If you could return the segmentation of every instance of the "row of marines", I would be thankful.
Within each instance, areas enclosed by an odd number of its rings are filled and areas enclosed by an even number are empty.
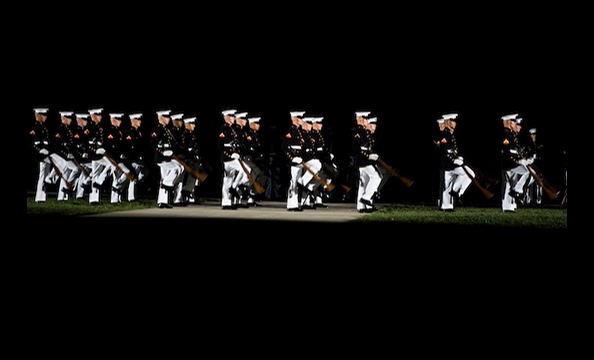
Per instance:
[[[150,134],[149,139],[144,139],[140,129],[143,113],[130,114],[130,127],[121,130],[123,113],[109,113],[110,126],[102,126],[103,108],[90,109],[87,113],[60,112],[60,125],[52,135],[45,123],[48,113],[48,108],[34,108],[36,122],[29,133],[39,164],[35,202],[46,202],[46,185],[58,184],[58,201],[68,200],[72,195],[81,200],[88,193],[90,205],[99,204],[105,183],[110,185],[110,202],[136,201],[138,185],[146,176],[147,168],[144,149],[148,143],[153,151],[153,160],[160,170],[157,203],[159,208],[170,208],[175,205],[182,206],[195,201],[195,189],[208,175],[209,170],[201,160],[199,146],[195,130],[195,117],[185,117],[183,113],[171,114],[171,110],[157,111],[158,123]],[[338,168],[322,134],[323,117],[306,117],[304,111],[291,111],[291,123],[282,140],[282,150],[290,166],[290,179],[287,191],[287,211],[296,211],[327,207],[323,200],[333,188]],[[259,117],[247,117],[248,113],[230,109],[222,111],[223,123],[220,130],[218,144],[223,172],[221,191],[221,208],[227,210],[260,205],[258,201],[268,177],[261,165],[262,157],[259,135]],[[389,170],[377,164],[382,162],[375,150],[375,134],[377,117],[370,117],[370,112],[355,112],[356,126],[352,139],[354,166],[357,170],[357,211],[372,212],[377,210],[374,205],[380,190],[390,176]],[[528,188],[534,184],[538,175],[530,171],[536,156],[535,149],[520,145],[518,134],[521,128],[521,118],[516,114],[503,116],[502,164],[503,168],[502,210],[512,212],[524,201]],[[465,162],[459,151],[454,133],[458,114],[446,114],[438,120],[439,132],[436,144],[442,155],[439,208],[444,211],[453,211],[455,203],[459,203],[466,190],[478,177],[477,170]],[[542,196],[542,188],[536,186],[538,196]],[[72,126],[73,117],[77,123]]]

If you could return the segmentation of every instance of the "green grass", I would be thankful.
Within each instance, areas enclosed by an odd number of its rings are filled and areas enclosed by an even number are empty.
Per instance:
[[[49,197],[45,203],[36,203],[33,197],[27,196],[27,215],[44,216],[42,215],[61,216],[71,216],[97,214],[104,213],[141,209],[157,207],[155,200],[144,199],[132,203],[124,202],[117,204],[111,204],[106,198],[98,205],[90,205],[87,199],[83,200],[72,199],[67,201],[58,201],[54,198]]]
[[[354,222],[363,223],[414,225],[422,229],[423,226],[459,226],[470,227],[474,226],[500,228],[516,228],[548,230],[567,230],[567,207],[521,207],[514,213],[503,213],[499,207],[459,207],[453,212],[441,212],[434,205],[418,204],[391,204],[373,213],[367,214]],[[65,202],[59,202],[54,198],[48,197],[48,202],[39,204],[35,202],[32,196],[27,196],[27,215],[40,216],[69,216],[86,215],[131,210],[153,208],[157,206],[155,199],[143,199],[133,203],[124,202],[117,204],[110,204],[108,199],[104,199],[100,205],[90,206],[87,200],[77,200],[73,199]]]
[[[436,206],[400,204],[392,204],[357,220],[358,222],[375,223],[393,223],[413,225],[426,225],[430,226],[439,225],[455,226],[507,228],[529,228],[545,230],[567,230],[567,207],[519,207],[515,213],[504,212],[498,207],[459,207],[453,212],[444,212],[437,210]]]

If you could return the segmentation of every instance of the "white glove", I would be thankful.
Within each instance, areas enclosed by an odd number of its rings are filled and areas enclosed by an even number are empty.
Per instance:
[[[171,150],[165,150],[164,152],[163,150],[163,155],[166,157],[171,157],[173,155],[173,151]]]
[[[88,159],[89,158],[89,154],[85,152],[82,156],[83,159]]]
[[[333,160],[334,158],[334,156],[331,152],[330,154],[330,160]]]
[[[241,156],[237,153],[233,153],[231,156],[232,159],[239,159],[240,157]]]
[[[530,158],[526,160],[527,165],[529,165],[533,164],[534,160],[534,158]]]
[[[105,153],[105,149],[103,148],[99,148],[96,150],[96,154],[99,155],[104,155]]]
[[[377,161],[379,159],[379,155],[374,153],[370,154],[369,153],[368,159],[372,161]]]
[[[67,159],[74,159],[75,158],[73,154],[72,153],[68,153],[67,155]]]
[[[462,166],[464,162],[463,159],[464,158],[459,157],[457,158],[452,162],[456,165],[461,166]]]
[[[517,162],[521,165],[525,165],[524,166],[528,165],[528,163],[526,159],[521,159]]]
[[[300,157],[293,157],[292,162],[294,164],[301,164],[302,162],[302,158]]]
[[[42,155],[48,155],[49,153],[50,152],[46,149],[44,148],[42,149],[38,152]]]

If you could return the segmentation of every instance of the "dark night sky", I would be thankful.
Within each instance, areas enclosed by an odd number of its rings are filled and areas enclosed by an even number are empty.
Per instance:
[[[525,130],[535,125],[552,154],[555,182],[561,165],[559,153],[566,145],[565,126],[559,126],[565,114],[558,104],[558,79],[546,56],[553,46],[548,32],[539,27],[492,30],[499,25],[497,18],[475,20],[454,26],[426,28],[426,22],[407,27],[401,24],[404,14],[389,21],[373,21],[368,17],[362,24],[350,18],[335,19],[332,23],[323,15],[303,18],[301,29],[279,17],[251,25],[249,17],[233,30],[217,26],[195,26],[197,22],[163,26],[154,19],[121,28],[122,18],[114,24],[103,23],[104,30],[111,25],[112,34],[86,27],[81,35],[85,41],[74,40],[72,29],[51,27],[51,34],[38,33],[34,53],[39,57],[33,64],[23,92],[29,106],[25,118],[33,122],[32,107],[49,106],[57,120],[57,112],[63,110],[84,111],[90,107],[102,106],[109,112],[143,112],[145,116],[143,127],[147,131],[156,124],[155,110],[167,108],[197,116],[200,135],[205,140],[204,149],[217,162],[216,138],[221,122],[220,110],[233,107],[262,117],[263,141],[278,147],[281,134],[289,125],[289,110],[303,110],[310,114],[323,116],[339,163],[348,161],[354,110],[368,110],[378,116],[378,145],[383,159],[416,180],[415,190],[401,188],[396,180],[390,185],[396,200],[406,200],[405,190],[410,193],[410,199],[433,200],[438,158],[431,142],[437,130],[436,119],[447,112],[459,112],[457,135],[459,145],[468,161],[493,176],[499,175],[499,140],[502,114],[517,112],[524,118]],[[316,27],[322,20],[326,27]],[[198,20],[209,17],[203,13]]]

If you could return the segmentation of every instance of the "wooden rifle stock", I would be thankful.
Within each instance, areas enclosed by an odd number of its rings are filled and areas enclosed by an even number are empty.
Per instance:
[[[476,177],[471,174],[466,167],[468,165],[464,164],[461,166],[465,172],[471,179],[473,184],[479,188],[479,189],[485,197],[487,199],[491,199],[494,195],[494,194],[481,184],[476,178]]]
[[[198,171],[190,166],[185,162],[175,155],[173,155],[172,158],[179,162],[183,166],[186,171],[190,173],[201,182],[205,180],[208,175],[206,173]]]
[[[260,194],[264,192],[265,191],[264,187],[257,182],[253,177],[246,167],[244,163],[241,158],[237,158],[242,168],[248,177],[249,181],[251,182],[255,189],[258,194]]]
[[[332,184],[327,182],[316,174],[303,160],[301,163],[304,168],[313,175],[314,179],[324,185],[328,191],[332,191],[333,190],[335,186]]]
[[[550,200],[556,199],[560,192],[546,181],[540,170],[533,165],[526,165],[526,167],[529,171],[539,186],[543,188]]]
[[[73,161],[77,166],[83,173],[85,176],[90,177],[90,175],[88,171],[84,168],[76,158],[73,159]]]
[[[390,172],[391,175],[399,179],[402,183],[408,187],[410,187],[414,182],[414,181],[407,177],[403,176],[394,170],[393,168],[380,158],[378,158],[377,161],[380,165]]]
[[[130,181],[132,181],[135,179],[134,175],[129,172],[125,172],[113,158],[112,158],[106,153],[103,155],[115,166],[117,170],[125,174],[127,179]]]
[[[485,179],[488,183],[487,187],[491,185],[497,185],[499,182],[499,180],[488,176],[483,172],[465,162],[464,165],[471,169],[480,179]]]

